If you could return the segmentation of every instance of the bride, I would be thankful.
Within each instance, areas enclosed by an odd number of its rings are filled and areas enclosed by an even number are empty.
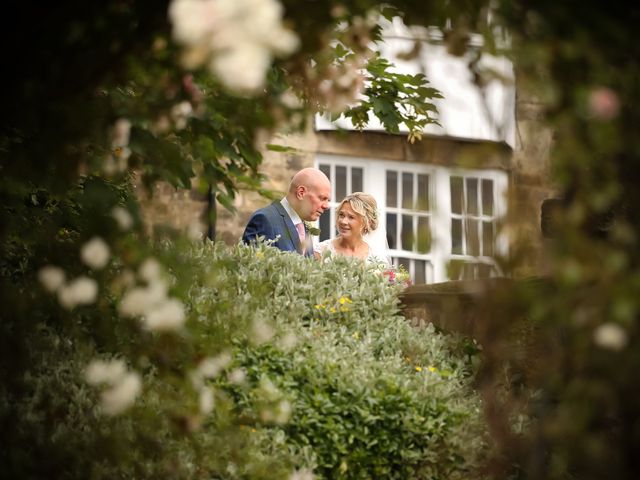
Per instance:
[[[329,251],[333,254],[355,257],[370,263],[391,265],[387,252],[387,242],[384,228],[379,228],[379,221],[376,202],[373,196],[362,192],[355,192],[345,197],[338,206],[336,213],[336,224],[339,234],[333,239],[329,239],[319,243],[314,248],[314,255],[319,259],[324,257],[325,252]]]

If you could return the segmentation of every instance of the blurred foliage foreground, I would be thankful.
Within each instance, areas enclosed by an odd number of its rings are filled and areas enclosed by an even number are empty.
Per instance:
[[[398,312],[398,285],[391,284],[379,271],[347,258],[321,263],[264,246],[256,248],[172,240],[154,250],[163,262],[181,266],[168,273],[157,260],[144,252],[135,257],[126,236],[111,248],[124,261],[93,268],[99,289],[91,306],[65,304],[63,286],[49,293],[47,280],[30,290],[28,311],[19,323],[3,324],[3,354],[25,364],[19,377],[2,384],[0,410],[3,420],[2,466],[10,478],[397,478],[478,478],[488,444],[478,396],[471,388],[474,357],[463,339],[436,333],[433,328],[415,331]],[[142,320],[129,316],[135,308],[148,310]]]
[[[398,76],[367,47],[379,35],[373,1],[313,2],[263,0],[205,1],[115,0],[98,4],[73,0],[48,4],[9,0],[3,9],[8,24],[0,32],[0,50],[8,72],[3,78],[0,147],[1,332],[0,463],[9,478],[279,478],[311,478],[310,470],[328,478],[471,478],[484,437],[477,413],[478,397],[468,389],[469,366],[447,339],[432,331],[413,332],[397,317],[393,286],[340,262],[324,267],[265,250],[194,248],[168,236],[144,237],[129,175],[136,170],[148,187],[158,178],[187,189],[193,183],[229,208],[239,187],[260,188],[258,135],[266,130],[301,130],[313,112],[344,113],[360,126],[366,113],[350,103],[359,98],[394,133],[403,122],[417,141],[424,126],[435,121],[431,99],[439,97],[422,76]],[[476,314],[483,359],[476,384],[492,441],[490,475],[496,478],[561,479],[637,479],[640,472],[640,353],[638,323],[640,308],[640,134],[640,42],[635,41],[640,7],[613,1],[598,8],[580,1],[421,1],[391,1],[408,24],[443,27],[442,41],[452,54],[466,56],[479,89],[493,76],[476,68],[480,50],[513,58],[519,92],[528,94],[553,133],[550,172],[562,195],[549,252],[548,278],[540,282],[506,282],[488,291]],[[527,251],[515,242],[507,260],[515,264]],[[495,32],[507,33],[508,43],[496,41]],[[483,35],[483,42],[469,42],[471,32]]]

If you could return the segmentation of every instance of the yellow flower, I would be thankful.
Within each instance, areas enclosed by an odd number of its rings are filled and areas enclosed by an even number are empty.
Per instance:
[[[331,307],[330,310],[331,313],[335,313],[336,312],[336,308],[335,307]]]
[[[354,332],[352,336],[354,336],[352,337],[357,340],[361,337],[360,336],[359,332],[355,331],[357,332]]]
[[[259,258],[263,258],[264,256],[264,252],[260,251],[257,251],[256,253],[256,257]]]
[[[420,366],[415,366],[415,370],[418,372],[421,372],[422,371],[422,367]]]
[[[349,308],[347,307],[341,307],[340,310],[342,312],[348,312],[349,310]]]
[[[437,372],[437,368],[432,366],[429,366],[428,369],[429,371],[433,373],[433,372]]]
[[[346,303],[352,303],[352,302],[349,297],[342,296],[343,297],[340,297],[339,302],[342,306],[343,305]]]

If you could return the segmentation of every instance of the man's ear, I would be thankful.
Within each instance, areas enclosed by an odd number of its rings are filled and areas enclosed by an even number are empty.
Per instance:
[[[305,186],[300,185],[300,186],[297,187],[296,192],[296,197],[300,200],[302,199],[307,190]]]

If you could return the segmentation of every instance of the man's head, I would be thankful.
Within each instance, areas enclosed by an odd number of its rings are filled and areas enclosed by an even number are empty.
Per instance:
[[[324,211],[329,208],[329,204],[331,193],[331,187],[330,182],[326,175],[318,169],[312,168],[305,168],[294,175],[290,184],[287,199],[289,203],[303,221],[316,221]]]

